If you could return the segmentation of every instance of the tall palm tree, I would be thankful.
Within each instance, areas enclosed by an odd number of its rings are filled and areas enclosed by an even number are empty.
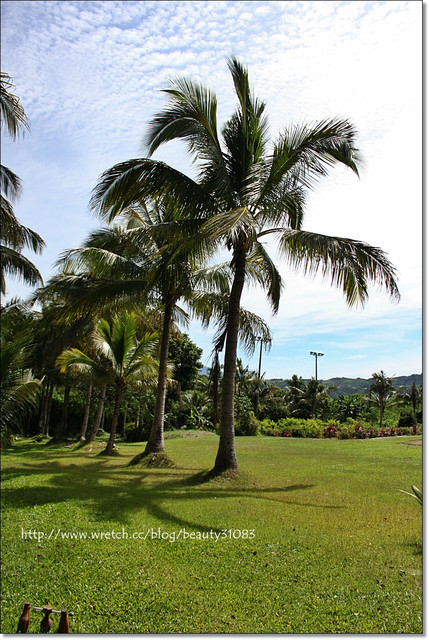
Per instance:
[[[320,272],[345,293],[347,305],[364,303],[368,295],[368,283],[372,282],[385,287],[393,299],[399,299],[394,268],[381,250],[358,241],[306,232],[302,228],[307,193],[339,162],[357,174],[359,161],[356,145],[356,133],[349,121],[336,118],[312,124],[287,127],[270,148],[264,103],[251,93],[247,70],[233,57],[228,62],[238,101],[236,110],[218,133],[216,97],[210,90],[185,78],[174,79],[165,91],[169,97],[169,103],[151,122],[145,141],[148,157],[134,159],[116,165],[104,173],[93,191],[91,206],[101,217],[112,219],[128,206],[148,198],[173,198],[189,221],[189,244],[202,247],[212,243],[230,250],[233,279],[229,298],[222,393],[219,448],[214,467],[215,472],[238,467],[234,439],[234,390],[241,295],[246,281],[258,283],[265,289],[273,311],[277,312],[282,286],[281,277],[264,243],[270,236],[275,238],[286,262],[294,269],[302,269],[305,275]],[[200,170],[195,180],[151,156],[162,144],[182,138]]]
[[[2,295],[6,292],[5,274],[21,277],[27,284],[34,285],[42,283],[42,278],[36,267],[21,253],[24,248],[29,248],[36,253],[41,253],[44,246],[44,241],[37,233],[21,224],[15,214],[10,200],[14,200],[20,196],[22,188],[21,182],[18,176],[6,166],[0,164],[0,210],[1,266],[0,275],[1,281],[0,285]],[[0,103],[1,125],[14,140],[29,127],[28,119],[18,97],[11,90],[14,86],[9,76],[1,71],[0,78]]]
[[[68,369],[89,373],[99,380],[113,383],[115,387],[114,408],[110,434],[104,455],[113,455],[115,439],[122,395],[126,386],[131,384],[138,386],[155,383],[158,371],[158,364],[154,357],[155,350],[159,337],[157,333],[147,334],[137,340],[136,331],[137,318],[135,314],[128,314],[124,313],[117,316],[110,325],[106,320],[100,320],[93,337],[94,348],[101,358],[96,359],[75,348],[70,349],[62,353],[57,359],[57,364],[62,372]]]
[[[372,381],[369,386],[369,400],[378,406],[379,410],[379,425],[381,430],[383,424],[383,419],[385,410],[389,400],[394,394],[394,390],[392,382],[392,378],[387,377],[383,370],[378,373],[372,373]]]

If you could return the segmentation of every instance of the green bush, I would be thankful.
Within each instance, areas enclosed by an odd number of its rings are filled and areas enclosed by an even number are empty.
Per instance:
[[[286,434],[290,433],[294,437],[321,437],[323,434],[323,430],[326,425],[324,422],[318,419],[308,419],[286,418],[279,421],[277,426],[282,432]]]
[[[259,429],[260,423],[256,418],[253,411],[248,412],[241,412],[235,421],[235,434],[238,436],[254,436],[259,434]]]
[[[345,422],[341,423],[335,420],[325,421],[314,419],[285,418],[276,422],[272,420],[266,419],[260,422],[260,429],[261,433],[267,436],[282,437],[308,437],[312,438],[325,437],[335,437],[339,439],[366,439],[380,436],[383,437],[406,435],[414,435],[422,433],[422,427],[415,425],[397,428],[393,427],[387,427],[380,429],[367,421],[361,420],[357,421],[352,418],[348,418]]]
[[[259,434],[259,428],[260,424],[254,414],[251,402],[248,397],[237,397],[235,400],[235,434],[238,436],[254,436]]]

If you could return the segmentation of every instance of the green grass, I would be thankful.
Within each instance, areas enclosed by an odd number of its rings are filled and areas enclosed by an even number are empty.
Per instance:
[[[90,452],[23,441],[2,453],[3,499],[2,556],[2,633],[13,633],[24,602],[75,611],[70,627],[73,633],[249,633],[421,633],[422,513],[416,501],[398,491],[414,484],[421,487],[421,446],[410,446],[419,438],[397,438],[378,440],[339,440],[248,437],[236,440],[241,476],[203,481],[203,471],[211,468],[217,449],[217,437],[212,435],[202,438],[176,438],[167,441],[167,452],[178,468],[155,469],[125,466],[142,448],[141,444],[119,445],[119,458],[96,458],[101,442]],[[140,532],[153,528],[171,536],[183,530],[213,539],[152,539],[151,531],[146,539],[62,539],[63,532]],[[22,530],[44,532],[44,539],[22,538]],[[30,631],[38,631],[40,613],[33,612]],[[242,531],[253,531],[254,537],[238,537]],[[213,537],[227,529],[227,539]]]

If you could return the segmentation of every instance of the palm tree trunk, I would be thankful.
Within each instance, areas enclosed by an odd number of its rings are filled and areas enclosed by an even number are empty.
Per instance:
[[[87,395],[85,409],[81,430],[79,437],[79,440],[84,440],[85,438],[88,425],[89,414],[90,410],[92,393],[93,383],[92,379],[90,379],[88,385],[87,391]]]
[[[39,430],[39,434],[44,435],[48,435],[48,428],[49,414],[50,402],[52,398],[54,385],[52,380],[48,378],[41,401],[40,406]]]
[[[100,391],[99,398],[99,402],[93,426],[89,436],[87,439],[87,443],[92,442],[95,440],[101,421],[103,413],[106,394],[106,390],[107,384],[104,384]]]
[[[43,392],[40,403],[39,427],[39,434],[42,435],[44,434],[45,422],[45,413],[47,405],[47,393],[48,387],[46,387]],[[48,384],[49,386],[49,381]]]
[[[127,404],[124,409],[123,415],[122,428],[122,437],[125,438],[126,427],[127,417]]]
[[[64,395],[60,425],[59,426],[54,439],[56,442],[60,442],[63,440],[67,427],[68,409],[69,401],[71,386],[70,381],[66,378],[64,390]]]
[[[216,427],[219,422],[219,381],[220,373],[219,356],[218,351],[216,351],[214,360],[213,365],[213,409],[212,414],[213,426]]]
[[[385,408],[383,403],[380,403],[380,429],[381,429],[383,424],[384,408]]]
[[[227,324],[227,334],[225,348],[224,371],[221,402],[220,433],[219,447],[213,471],[220,472],[229,469],[238,469],[235,447],[234,412],[234,395],[238,340],[240,304],[245,278],[245,266],[246,256],[244,251],[235,254],[235,273],[230,295]]]
[[[54,389],[54,381],[52,380],[51,379],[50,383],[47,401],[44,429],[44,435],[48,437],[49,437],[49,430],[51,410],[52,405],[52,401]]]
[[[104,455],[112,455],[115,439],[119,416],[120,407],[120,403],[122,395],[123,390],[124,386],[119,382],[116,386],[115,394],[115,398],[114,411],[112,421],[110,434],[109,439],[107,445],[105,449],[102,453]]]
[[[161,338],[159,367],[157,391],[153,423],[149,438],[143,455],[148,455],[154,453],[160,453],[164,452],[164,422],[168,359],[168,353],[173,306],[173,302],[165,303],[163,326]]]
[[[141,408],[141,404],[139,404],[137,410],[137,412],[135,420],[135,428],[137,429],[139,428],[140,420]]]

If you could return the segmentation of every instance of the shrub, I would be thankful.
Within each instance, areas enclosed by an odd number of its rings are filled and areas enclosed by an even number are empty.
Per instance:
[[[323,431],[323,436],[326,437],[330,438],[331,437],[336,437],[338,432],[336,427],[334,425],[330,425],[326,427],[325,427]]]
[[[238,436],[254,436],[259,434],[259,421],[257,420],[253,411],[247,412],[241,412],[237,417],[235,421],[235,434]]]
[[[265,435],[273,435],[272,432],[276,427],[277,423],[270,419],[266,418],[264,420],[260,421],[259,425],[260,429],[260,432]]]
[[[321,420],[315,419],[308,419],[286,418],[279,421],[277,425],[282,432],[291,433],[293,437],[322,437],[324,424]]]

